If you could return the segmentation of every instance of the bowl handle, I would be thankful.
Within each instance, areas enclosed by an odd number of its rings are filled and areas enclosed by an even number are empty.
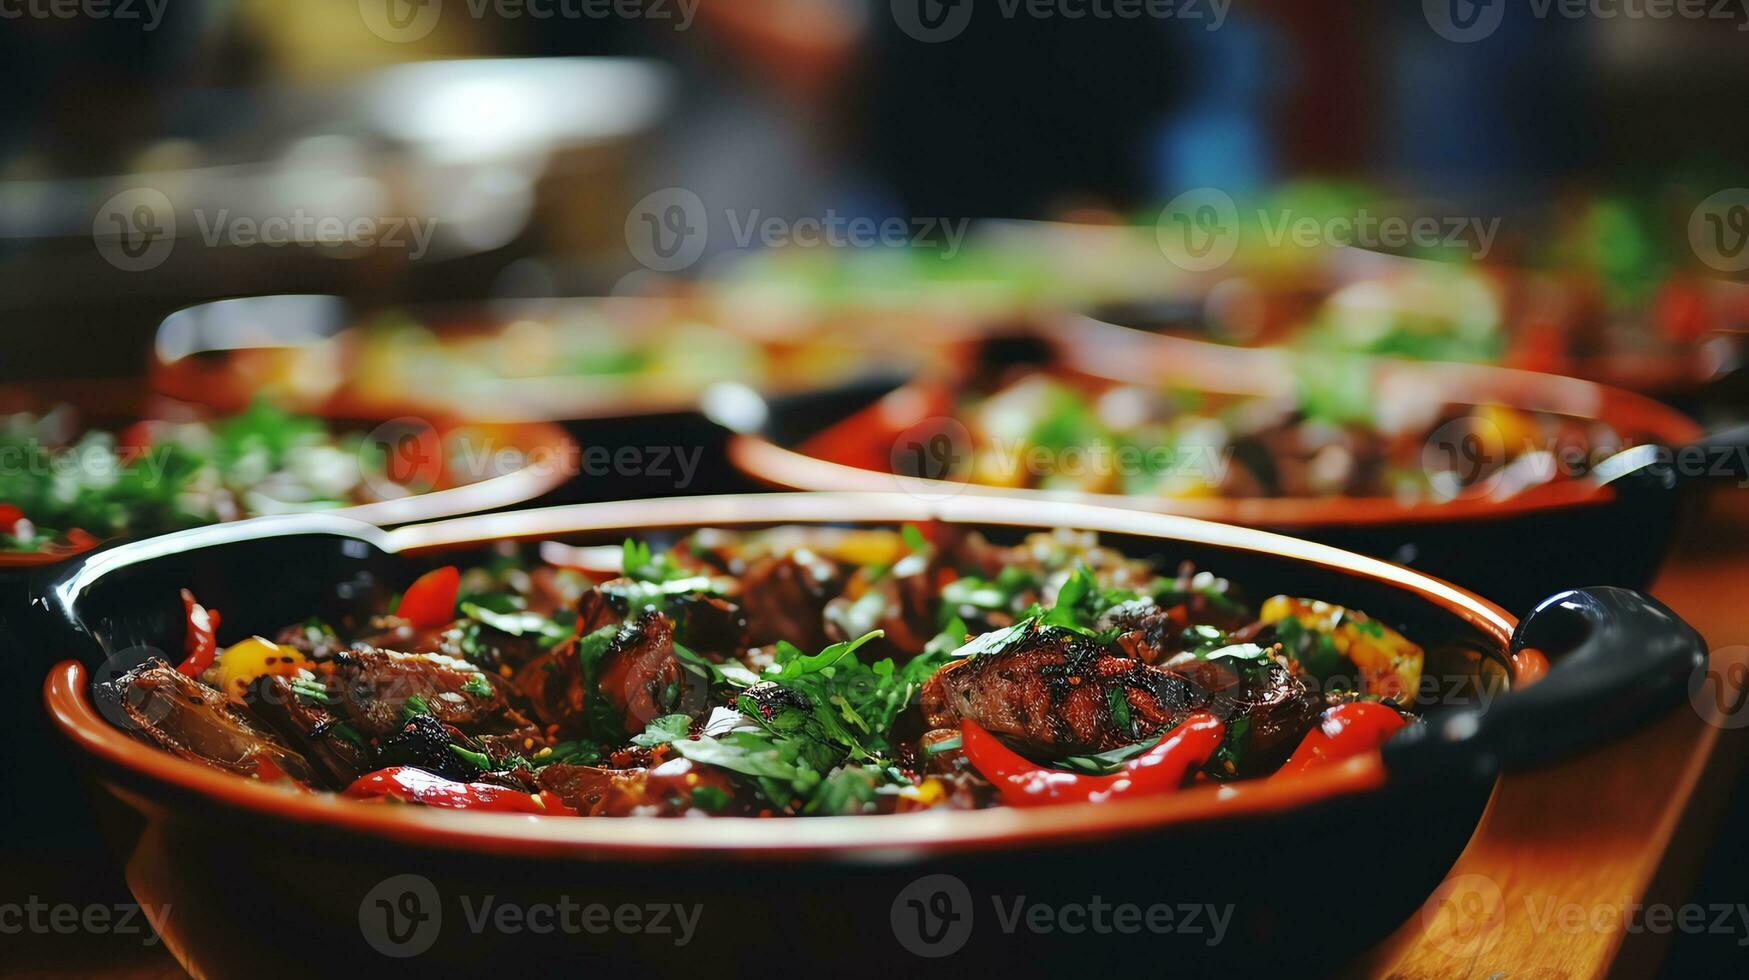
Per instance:
[[[1411,726],[1385,746],[1386,763],[1396,772],[1410,772],[1436,762],[1490,764],[1508,770],[1534,767],[1596,747],[1685,701],[1708,662],[1708,649],[1701,635],[1657,600],[1635,591],[1607,586],[1566,591],[1546,599],[1521,621],[1510,640],[1513,654],[1530,647],[1550,658],[1548,675],[1523,688],[1430,714],[1425,725]]]
[[[1648,444],[1625,450],[1602,462],[1594,474],[1599,483],[1632,493],[1664,493],[1684,484],[1749,486],[1749,424],[1738,424],[1710,430],[1691,443],[1675,448]]]

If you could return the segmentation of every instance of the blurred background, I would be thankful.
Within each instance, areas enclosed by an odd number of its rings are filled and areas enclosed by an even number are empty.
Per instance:
[[[1658,400],[1716,428],[1743,420],[1749,257],[1749,8],[1447,0],[1358,6],[1224,0],[0,0],[0,384],[0,407],[36,411],[76,393],[88,420],[135,415],[147,394],[238,412],[265,396],[294,410],[374,423],[407,409],[506,424],[557,421],[586,449],[610,427],[618,444],[700,446],[697,475],[597,481],[561,499],[754,488],[722,460],[722,434],[697,422],[763,421],[761,398],[952,360],[951,344],[1017,324],[1077,315],[1233,346],[1506,365],[1603,381]],[[1739,487],[1675,567],[1696,621],[1716,644],[1749,642],[1730,610],[1735,550],[1749,524]],[[1697,895],[1742,899],[1742,833],[1706,834]],[[46,893],[119,894],[115,868],[52,858],[32,871]],[[1729,956],[1728,936],[1678,939],[1674,971]],[[70,821],[12,836],[19,851],[76,840],[90,829]],[[1322,396],[1377,415],[1372,392],[1337,371]],[[1749,826],[1734,768],[1715,795],[1729,827]],[[18,771],[41,774],[60,763],[23,743]],[[52,952],[29,968],[79,970]]]
[[[1686,231],[1696,204],[1732,186],[1749,146],[1738,117],[1744,16],[1568,16],[1522,4],[1385,5],[1336,13],[1285,2],[1069,3],[1032,8],[990,0],[639,0],[124,1],[95,10],[17,0],[0,39],[0,327],[6,334],[5,377],[135,374],[164,314],[201,300],[252,293],[338,293],[362,304],[574,294],[641,294],[662,288],[627,238],[634,206],[652,193],[683,188],[716,220],[679,275],[724,278],[773,239],[745,234],[753,222],[818,217],[960,221],[1047,219],[1152,224],[1162,205],[1197,187],[1304,216],[1362,206],[1500,222],[1485,257],[1523,265],[1578,260],[1608,282],[1609,300],[1644,299],[1672,270],[1716,271],[1694,261]],[[275,217],[308,221],[268,245],[251,224]],[[870,248],[827,248],[839,265],[879,265]],[[132,258],[106,246],[156,248]],[[1163,281],[1179,271],[1153,255]]]

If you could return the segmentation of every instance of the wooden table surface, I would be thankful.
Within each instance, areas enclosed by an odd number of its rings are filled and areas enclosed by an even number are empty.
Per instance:
[[[1438,892],[1388,940],[1344,969],[1350,977],[1520,977],[1568,980],[1604,976],[1639,977],[1655,972],[1671,938],[1667,932],[1624,928],[1621,908],[1634,903],[1679,906],[1688,901],[1698,864],[1714,834],[1721,809],[1749,754],[1749,728],[1728,730],[1706,723],[1697,711],[1683,710],[1606,749],[1547,770],[1504,779],[1471,842]],[[1653,592],[1701,631],[1717,655],[1749,653],[1749,493],[1738,492],[1715,500],[1705,522],[1686,535]],[[176,964],[161,948],[84,943],[75,951],[63,946],[10,960],[0,956],[0,976],[53,975],[138,980],[182,975]]]
[[[1523,977],[1571,980],[1605,976],[1638,977],[1655,973],[1673,934],[1651,917],[1630,929],[1624,908],[1684,905],[1723,807],[1749,756],[1749,727],[1733,729],[1708,723],[1698,710],[1682,710],[1621,742],[1553,768],[1503,779],[1475,835],[1438,892],[1388,940],[1347,968],[1352,977]],[[1734,491],[1714,497],[1705,520],[1686,533],[1652,592],[1701,631],[1714,652],[1715,670],[1744,661],[1749,645],[1749,493]],[[1733,717],[1749,726],[1749,708]]]

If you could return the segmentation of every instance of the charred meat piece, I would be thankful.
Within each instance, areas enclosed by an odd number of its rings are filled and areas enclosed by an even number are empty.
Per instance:
[[[1249,661],[1224,658],[1189,662],[1174,668],[1211,693],[1208,708],[1229,725],[1233,751],[1224,753],[1210,764],[1223,766],[1216,775],[1223,777],[1244,777],[1272,772],[1282,764],[1314,725],[1326,704],[1299,679],[1297,675],[1277,660]],[[1238,718],[1248,719],[1245,728],[1235,731],[1231,724]]]
[[[583,731],[585,702],[582,671],[575,641],[560,644],[519,666],[511,682],[528,700],[541,725],[556,726],[566,735],[578,735]],[[623,615],[605,594],[596,589],[583,594],[578,605],[577,635],[583,636],[620,621]]]
[[[826,605],[842,588],[841,574],[835,564],[804,549],[798,549],[788,555],[765,557],[752,562],[743,576],[741,602],[746,614],[750,644],[760,646],[786,640],[805,650],[818,650],[831,642],[826,631],[823,614]]]
[[[912,556],[899,563],[892,572],[871,583],[862,579],[862,571],[853,577],[845,595],[832,599],[823,611],[829,637],[835,641],[852,640],[871,630],[880,629],[884,635],[873,642],[865,656],[877,659],[890,656],[901,663],[919,654],[934,636],[944,569],[940,561]]]
[[[671,713],[697,714],[707,707],[709,682],[682,671],[674,650],[673,621],[662,613],[651,609],[619,631],[598,660],[592,689],[585,683],[584,668],[575,643],[555,649],[548,657],[529,663],[514,677],[514,685],[526,695],[542,724],[557,725],[560,733],[570,737],[587,732],[590,704],[597,698],[623,720],[622,734],[641,731],[652,719]]]
[[[417,696],[429,712],[441,722],[468,733],[503,733],[534,729],[533,725],[509,704],[502,682],[462,661],[437,654],[410,654],[370,648],[345,651],[335,657],[336,669],[328,689],[348,719],[366,736],[383,736],[401,729],[403,710],[411,698]]]
[[[542,768],[537,777],[539,786],[556,794],[568,806],[587,816],[618,816],[630,814],[645,798],[646,770],[640,768],[620,770],[559,763]]]
[[[465,761],[449,747],[461,742],[464,738],[429,714],[419,714],[407,719],[399,731],[379,739],[377,766],[414,766],[453,780],[470,781],[479,775],[480,768]]]
[[[460,620],[436,636],[436,648],[429,651],[464,660],[486,671],[495,671],[507,666],[513,670],[546,654],[538,635],[532,632],[516,635],[475,620]]]
[[[652,767],[619,770],[557,763],[542,769],[537,778],[540,787],[556,793],[565,804],[589,816],[677,816],[699,808],[714,813],[748,813],[748,807],[736,796],[736,787],[722,770],[712,767],[702,767],[682,758],[673,758]]]
[[[1102,630],[1118,630],[1117,644],[1127,655],[1151,665],[1161,664],[1192,646],[1185,634],[1190,619],[1182,605],[1163,610],[1150,600],[1144,599],[1121,604],[1108,611],[1096,625]]]
[[[648,611],[621,630],[601,659],[595,690],[590,695],[602,697],[622,717],[626,732],[640,731],[655,718],[674,713],[696,715],[708,708],[708,681],[682,671],[674,649],[673,623],[665,614]]]
[[[287,747],[221,693],[177,671],[162,660],[153,660],[106,684],[98,697],[128,722],[124,727],[137,738],[157,745],[174,754],[229,772],[272,780],[283,774],[306,785],[316,780],[308,761]]]
[[[743,650],[749,645],[747,616],[738,604],[725,598],[700,592],[675,597],[670,601],[668,612],[675,620],[675,636],[691,648],[731,655]]]
[[[321,776],[324,783],[332,788],[343,788],[360,775],[373,768],[368,749],[357,732],[340,719],[319,698],[297,693],[287,677],[264,674],[251,684],[245,698],[254,715],[269,724],[279,736],[302,752]]]
[[[558,645],[541,657],[527,663],[512,677],[512,685],[525,696],[537,720],[543,725],[557,727],[559,732],[567,736],[581,734],[585,723],[585,699],[582,672],[576,641]]]
[[[924,718],[931,727],[947,727],[968,717],[1023,750],[1045,758],[1117,748],[1179,723],[1187,714],[1206,705],[1209,694],[1182,676],[1114,653],[1093,640],[1067,630],[1034,625],[1002,651],[974,657],[945,667],[926,683],[921,696]]]

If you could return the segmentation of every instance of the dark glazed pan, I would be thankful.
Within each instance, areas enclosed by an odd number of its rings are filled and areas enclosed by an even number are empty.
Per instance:
[[[1600,744],[1681,702],[1706,653],[1702,639],[1652,599],[1617,589],[1585,589],[1554,596],[1520,621],[1475,595],[1394,565],[1279,536],[1163,515],[1071,504],[966,497],[930,504],[898,495],[806,494],[627,502],[500,514],[385,531],[331,519],[265,520],[160,538],[96,553],[38,588],[34,611],[52,625],[45,699],[52,719],[101,788],[137,898],[170,908],[167,945],[197,976],[250,977],[411,970],[432,975],[549,973],[558,962],[593,972],[696,976],[717,970],[890,976],[929,967],[1024,975],[1071,969],[1310,969],[1349,957],[1415,913],[1468,841],[1502,767],[1528,765]],[[88,681],[180,640],[175,591],[187,585],[224,613],[222,643],[400,587],[423,569],[507,538],[609,544],[632,532],[661,540],[695,526],[750,527],[777,524],[881,524],[932,519],[972,525],[1001,540],[1055,525],[1089,529],[1133,554],[1193,560],[1263,595],[1282,590],[1360,606],[1425,644],[1439,686],[1420,734],[1300,781],[1193,787],[1174,796],[1107,806],[783,820],[558,819],[430,811],[285,792],[175,758],[131,740],[92,707]],[[489,894],[499,903],[697,904],[697,936],[678,949],[672,935],[473,932],[466,914]],[[1230,914],[1218,943],[1209,929],[1137,935],[1006,932],[1002,920],[1021,895],[1027,906],[1193,905]],[[1529,689],[1537,659],[1526,647],[1543,650],[1553,667]],[[435,906],[440,925],[417,932]],[[965,915],[965,934],[944,930]]]

